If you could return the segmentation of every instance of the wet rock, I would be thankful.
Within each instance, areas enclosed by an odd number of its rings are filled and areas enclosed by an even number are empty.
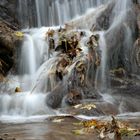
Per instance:
[[[88,85],[82,88],[83,94],[84,99],[93,99],[98,100],[102,98],[98,91],[92,86],[90,85]]]
[[[54,90],[52,92],[48,93],[46,100],[47,105],[50,107],[55,109],[56,108],[60,107],[63,97],[68,93],[66,86],[67,85],[64,85],[60,83],[61,84],[58,84]]]
[[[103,30],[107,30],[109,28],[111,20],[111,16],[110,18],[111,14],[112,11],[114,6],[114,2],[112,2],[108,4],[106,8],[105,8],[103,12],[100,13],[97,17],[96,21],[92,26],[90,30],[92,31]]]
[[[65,100],[65,102],[69,105],[74,105],[80,103],[81,98],[82,100],[82,95],[78,90],[74,89],[73,89],[66,95]]]
[[[137,73],[137,75],[140,71],[140,38],[139,38],[135,41],[133,49],[131,53],[132,53],[131,56],[132,54],[133,68],[133,73]]]
[[[7,0],[1,0],[0,5],[0,20],[2,20],[9,24],[10,25],[14,27],[18,27],[18,19],[17,21],[18,18],[16,12],[16,10],[17,0],[11,0],[13,1]]]
[[[5,23],[1,21],[0,22],[0,74],[4,76],[5,75],[7,74],[10,69],[11,69],[14,64],[14,59],[16,47],[15,47],[19,40],[19,38],[15,36],[17,35],[13,34],[15,33],[14,30]]]
[[[126,76],[126,72],[123,68],[119,68],[117,69],[116,69],[109,71],[117,77],[122,78]]]
[[[140,4],[136,4],[134,5],[134,9],[136,16],[137,20],[136,29],[136,34],[137,40],[140,36]]]
[[[16,93],[21,92],[22,92],[21,88],[20,87],[16,87],[15,90]]]

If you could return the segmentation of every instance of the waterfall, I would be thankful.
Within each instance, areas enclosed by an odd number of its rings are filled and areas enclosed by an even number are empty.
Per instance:
[[[48,26],[57,25],[61,25],[65,23],[67,21],[71,19],[84,13],[88,8],[95,7],[102,4],[106,2],[106,0],[100,0],[102,1],[94,0],[57,0],[49,1],[41,0],[43,1],[36,0],[37,18],[37,19],[38,26],[43,26],[47,25]]]
[[[32,0],[29,1],[25,0],[18,0],[18,6],[19,20],[23,28],[24,27],[28,27],[37,26],[39,27],[44,26],[48,26],[61,25],[75,17],[84,14],[87,10],[87,9],[98,6],[105,3],[110,0],[40,0],[36,0],[32,2]]]
[[[18,15],[19,23],[21,24],[25,23],[23,24],[27,27],[29,24],[28,19],[28,15],[27,17],[28,13],[28,9],[27,11],[28,7],[27,4],[28,6],[27,0],[18,0],[18,6],[19,4],[18,9]],[[26,10],[25,11],[25,9],[26,9]]]
[[[34,29],[32,30],[28,33],[27,34],[25,30],[25,33],[23,43],[21,50],[21,60],[19,65],[20,73],[25,74],[34,74],[36,71],[40,66],[48,57],[48,45],[45,36],[46,33],[48,28],[43,28],[39,30]]]
[[[21,56],[19,64],[19,81],[19,85],[22,85],[20,77],[28,76],[26,86],[30,87],[28,92],[24,90],[18,93],[0,95],[0,114],[9,115],[23,115],[28,116],[36,114],[43,114],[52,113],[48,107],[47,108],[46,100],[49,97],[45,94],[51,95],[58,88],[57,94],[61,95],[61,93],[66,89],[67,94],[70,87],[80,89],[81,94],[83,94],[82,87],[83,89],[83,83],[88,85],[86,85],[87,90],[89,85],[93,88],[97,85],[91,82],[92,81],[99,80],[101,89],[107,89],[108,77],[109,76],[108,71],[109,67],[118,68],[119,59],[121,59],[119,55],[121,51],[123,52],[124,62],[123,62],[126,67],[130,68],[131,62],[130,64],[129,59],[131,48],[133,43],[131,26],[127,23],[128,18],[127,16],[127,12],[131,11],[131,7],[132,3],[131,0],[115,0],[115,5],[113,9],[111,14],[112,18],[110,22],[110,26],[107,30],[95,31],[99,36],[99,42],[95,48],[99,46],[101,53],[101,60],[100,65],[97,73],[96,68],[98,64],[94,65],[95,59],[95,55],[99,55],[88,45],[90,37],[96,33],[91,31],[76,29],[77,30],[68,31],[68,35],[74,34],[78,34],[77,36],[79,45],[81,48],[82,52],[79,56],[77,49],[74,53],[77,53],[75,57],[73,58],[72,54],[68,52],[58,52],[55,50],[59,45],[58,37],[64,39],[63,32],[63,24],[69,20],[75,17],[83,14],[89,8],[97,7],[102,4],[107,2],[107,0],[35,0],[35,5],[36,13],[34,13],[37,20],[37,26],[40,28],[28,29],[23,30],[24,36],[23,43],[21,47]],[[19,0],[19,10],[21,14],[23,10],[23,14],[22,16],[26,18],[25,21],[29,24],[33,22],[28,22],[29,20],[27,0],[23,1]],[[66,57],[70,57],[65,61],[70,61],[67,66],[62,66],[63,76],[58,70],[60,61],[68,58]],[[53,37],[53,39],[55,46],[51,51],[50,45],[50,41]],[[79,76],[75,71],[76,68],[80,71],[83,67],[83,73]],[[49,37],[48,32],[52,30],[54,31],[54,36]],[[50,102],[55,102],[52,100],[57,100],[57,98],[54,97],[50,98]],[[58,27],[41,27],[44,26],[52,26],[54,25],[61,25]],[[65,41],[63,48],[66,45],[66,51],[68,46]],[[97,19],[97,15],[93,14],[93,18]],[[89,78],[90,80],[84,83],[83,81]],[[33,84],[28,84],[29,80]],[[96,8],[94,12],[98,13]],[[24,22],[24,19],[19,19],[23,22]],[[62,34],[59,33],[62,29]],[[24,2],[24,8],[22,7]],[[78,66],[82,66],[79,69]],[[87,73],[91,71],[91,74]]]
[[[104,31],[104,36],[102,35],[100,35],[101,40],[100,45],[102,52],[101,72],[101,80],[103,84],[102,87],[107,86],[105,83],[109,83],[110,82],[105,80],[108,79],[109,79],[108,76],[107,72],[108,68],[107,68],[108,66],[116,68],[119,67],[119,62],[121,58],[123,62],[122,62],[125,68],[131,69],[130,62],[130,56],[129,54],[132,47],[132,28],[131,30],[127,22],[129,22],[127,14],[132,10],[132,1],[130,0],[125,0],[123,1],[119,0],[115,0],[115,4],[114,8],[112,12],[112,21],[108,30]],[[104,48],[102,47],[103,45],[104,47]],[[129,23],[132,24],[134,23]],[[122,56],[119,55],[121,54]]]
[[[32,95],[28,92],[25,92],[21,94],[12,95],[14,96],[10,95],[0,95],[0,116],[3,115],[10,115],[10,116],[12,115],[17,116],[21,115],[22,116],[28,116],[42,114],[55,114],[54,111],[53,111],[47,107],[45,103],[45,99],[46,95],[44,94],[36,94]]]
[[[23,43],[22,50],[21,58],[20,67],[21,70],[19,70],[23,73],[27,73],[31,74],[35,73],[36,69],[36,64],[35,59],[36,61],[35,50],[34,43],[32,37],[29,35],[25,35],[25,39]]]
[[[128,12],[131,10],[132,5],[132,1],[130,0],[126,0],[122,1],[120,0],[116,0],[116,3],[112,13],[112,23],[110,29],[111,31],[111,28],[115,28],[115,26],[119,25],[117,24],[122,24],[123,20],[125,22],[126,21]]]

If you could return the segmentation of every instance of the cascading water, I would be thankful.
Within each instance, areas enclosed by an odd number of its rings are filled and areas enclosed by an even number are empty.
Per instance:
[[[25,33],[23,44],[21,50],[21,60],[19,65],[20,73],[25,74],[34,74],[43,62],[47,60],[48,58],[48,49],[49,51],[48,45],[46,40],[45,35],[47,29],[41,28],[43,29],[36,30],[38,29],[34,29],[30,31],[28,32],[30,33],[26,33],[28,31],[25,31]]]
[[[72,1],[64,0],[59,0],[49,1],[41,0],[43,1],[36,0],[37,18],[38,26],[47,25],[49,26],[54,25],[60,25],[69,20],[75,17],[76,16],[80,15],[86,11],[87,9],[96,5],[97,5],[96,1],[86,0],[87,1],[83,0],[70,0]],[[48,8],[45,7],[47,6]],[[99,2],[98,4],[100,4]]]
[[[100,79],[101,85],[100,86],[102,87],[100,87],[102,90],[107,88],[107,77],[106,76],[107,72],[106,74],[107,66],[107,62],[106,64],[107,60],[107,46],[105,38],[104,34],[105,36],[105,32],[103,31],[101,32],[99,32],[100,38],[99,43],[100,49],[102,53],[101,54],[101,65],[100,74],[99,72],[101,79],[100,77],[101,81]]]
[[[19,0],[19,4],[18,8],[19,16],[21,24],[24,24],[26,27],[31,26],[37,26],[39,27],[44,26],[48,26],[61,25],[63,24],[69,20],[75,17],[85,13],[87,9],[98,6],[107,2],[109,0],[46,0],[35,0],[35,3],[29,1],[23,0],[25,1]],[[33,8],[30,11],[28,5],[32,5]],[[34,14],[34,17],[31,17],[31,11],[33,16]],[[36,8],[36,12],[32,11]],[[24,16],[21,16],[22,15]],[[34,21],[31,21],[32,20]]]
[[[52,28],[55,32],[54,39],[55,48],[59,45],[58,41],[58,37],[61,38],[59,35],[59,30],[63,30],[59,27],[55,28],[55,27],[46,28],[44,27],[37,29],[23,30],[24,36],[23,44],[21,48],[20,72],[19,72],[21,77],[26,75],[28,78],[24,82],[27,80],[26,86],[29,86],[28,92],[13,93],[12,95],[7,94],[5,95],[0,95],[0,115],[23,115],[27,116],[39,114],[51,114],[55,113],[51,109],[47,107],[46,101],[47,95],[45,94],[49,94],[59,87],[60,93],[64,90],[63,85],[61,88],[61,82],[62,80],[66,88],[72,87],[76,86],[82,88],[83,81],[89,78],[90,80],[85,84],[95,85],[88,82],[92,80],[96,82],[99,80],[102,88],[105,89],[107,88],[107,79],[108,59],[110,54],[108,54],[110,45],[109,41],[113,44],[117,40],[110,41],[114,38],[112,34],[115,33],[116,29],[124,24],[125,28],[125,34],[122,43],[131,50],[132,39],[132,35],[131,28],[127,27],[125,23],[124,23],[127,19],[126,15],[127,11],[131,8],[131,0],[127,0],[121,1],[122,0],[117,0],[113,11],[111,14],[115,16],[114,17],[111,22],[108,30],[98,31],[95,33],[99,34],[99,47],[101,51],[101,65],[97,73],[99,75],[91,74],[87,73],[90,72],[96,72],[96,65],[92,64],[87,65],[88,61],[95,62],[92,55],[100,55],[98,54],[94,54],[94,51],[90,48],[93,53],[89,52],[87,48],[90,36],[94,34],[93,32],[82,30],[74,30],[74,33],[78,34],[79,44],[82,50],[82,54],[73,59],[71,63],[67,66],[65,66],[65,72],[63,77],[58,70],[58,77],[56,77],[56,71],[59,64],[57,63],[63,58],[67,58],[60,53],[50,50],[50,40],[53,39],[48,37],[48,33]],[[37,15],[37,26],[40,26],[62,24],[70,19],[74,17],[82,14],[89,8],[94,7],[101,4],[107,2],[105,1],[94,0],[96,1],[88,0],[52,0],[54,1],[46,0],[48,1],[42,0],[35,0]],[[86,79],[85,75],[80,76],[74,71],[77,66],[78,65],[82,67],[79,61],[88,67],[82,69],[86,74]],[[19,76],[19,85],[22,85],[21,80]],[[77,77],[81,80],[79,85],[77,78]],[[55,100],[55,97],[52,97],[50,101]],[[115,44],[114,49],[115,50],[118,46]],[[108,100],[112,100],[112,98],[107,97]],[[20,87],[25,91],[24,86]],[[29,80],[31,80],[31,84],[28,84]],[[97,77],[97,80],[91,78]],[[92,18],[97,18],[96,16]],[[128,56],[125,57],[128,59]]]
[[[128,64],[123,64],[130,68],[130,63],[128,59],[131,48],[133,43],[132,42],[132,33],[130,28],[128,24],[127,25],[128,15],[127,17],[128,12],[132,10],[131,8],[132,6],[132,1],[130,0],[124,0],[123,2],[120,0],[116,0],[114,8],[112,12],[112,21],[108,30],[104,31],[103,32],[100,36],[100,47],[102,51],[102,55],[101,70],[101,80],[103,84],[101,85],[102,89],[104,86],[105,90],[107,87],[107,83],[109,83],[109,81],[107,81],[108,77],[107,70],[109,65],[114,65],[117,68],[119,61],[120,57],[119,59],[120,50],[124,47],[125,52],[123,52],[127,58],[126,58],[127,60],[123,63],[127,63]],[[121,38],[122,35],[120,34],[121,32],[122,26],[124,29],[123,37]],[[122,43],[121,45],[115,41],[117,41],[116,37],[119,36],[120,40],[117,40],[121,43]],[[109,61],[111,61],[111,64],[109,64],[108,60]],[[110,58],[108,57],[111,55],[112,55]],[[109,51],[109,50],[111,50],[110,54]],[[132,22],[131,24],[133,24]]]
[[[36,64],[35,60],[36,58],[35,53],[35,49],[33,40],[31,36],[29,35],[25,35],[25,38],[22,48],[21,52],[22,50],[21,58],[20,67],[20,71],[23,73],[27,73],[31,74],[35,73],[36,69]]]
[[[18,12],[19,16],[18,14],[19,22],[22,23],[23,23],[28,26],[30,24],[25,22],[29,21],[28,20],[28,16],[27,18],[28,12],[28,10],[23,10],[29,8],[27,7],[28,3],[27,5],[27,0],[18,0],[18,6],[19,4],[18,8]]]

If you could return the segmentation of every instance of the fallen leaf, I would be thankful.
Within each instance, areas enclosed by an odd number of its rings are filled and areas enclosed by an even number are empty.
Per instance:
[[[85,128],[86,127],[90,127],[95,126],[93,127],[97,126],[97,120],[91,120],[87,121],[84,121],[82,122]]]
[[[100,133],[99,135],[100,139],[104,139],[105,138],[104,131],[105,133],[105,129],[103,128]]]
[[[97,108],[95,107],[97,106],[93,104],[90,104],[86,105],[80,108],[81,109],[85,109],[89,110]]]
[[[114,140],[115,134],[114,132],[110,133],[109,133],[106,135],[109,139]]]
[[[83,122],[78,122],[80,123],[73,123],[73,125],[78,126],[82,126],[83,124]]]
[[[85,129],[81,128],[83,129],[76,130],[72,130],[73,133],[77,135],[81,135],[86,134]]]
[[[17,37],[23,37],[24,35],[24,33],[19,31],[16,31],[15,34]]]
[[[79,105],[75,105],[74,108],[77,109],[83,106],[81,105],[83,104],[77,104]]]
[[[60,123],[65,120],[63,119],[55,119],[51,122],[58,123]]]

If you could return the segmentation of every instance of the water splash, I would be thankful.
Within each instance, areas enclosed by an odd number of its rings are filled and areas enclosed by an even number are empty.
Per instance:
[[[50,109],[47,107],[45,102],[46,96],[47,95],[39,93],[37,94],[30,94],[30,92],[22,92],[18,94],[8,95],[9,94],[1,95],[0,96],[0,116],[3,115],[10,115],[14,116],[18,115],[23,116],[28,116],[40,114],[54,114],[54,111]]]

